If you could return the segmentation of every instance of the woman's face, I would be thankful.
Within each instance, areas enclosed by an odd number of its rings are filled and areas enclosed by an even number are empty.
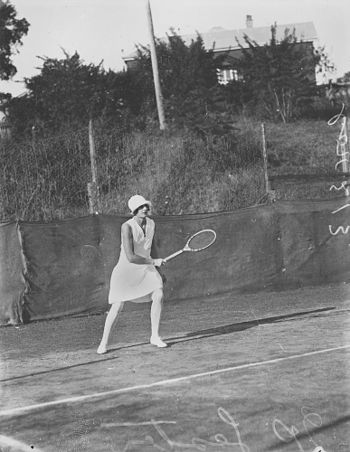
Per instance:
[[[149,205],[147,204],[140,206],[135,214],[135,216],[141,219],[143,219],[147,217],[149,213],[150,209]]]

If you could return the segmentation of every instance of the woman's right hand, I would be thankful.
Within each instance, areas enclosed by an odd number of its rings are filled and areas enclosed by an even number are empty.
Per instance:
[[[164,264],[165,264],[165,263],[164,259],[160,258],[156,258],[158,259],[153,259],[153,265],[157,267],[159,267]]]

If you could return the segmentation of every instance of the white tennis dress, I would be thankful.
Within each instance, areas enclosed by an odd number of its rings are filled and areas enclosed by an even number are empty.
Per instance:
[[[145,302],[151,301],[151,293],[155,290],[163,287],[162,278],[154,266],[149,264],[138,264],[130,263],[125,253],[122,237],[121,242],[120,256],[117,264],[114,268],[111,277],[109,295],[108,300],[110,304],[122,301]],[[133,237],[134,249],[134,253],[143,257],[150,258],[151,248],[155,230],[155,224],[152,219],[146,218],[145,234],[140,226],[133,217],[126,222],[131,228]]]

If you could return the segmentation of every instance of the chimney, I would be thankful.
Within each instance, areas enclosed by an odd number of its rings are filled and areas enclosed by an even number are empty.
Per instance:
[[[246,15],[246,28],[253,28],[253,20],[251,15]]]

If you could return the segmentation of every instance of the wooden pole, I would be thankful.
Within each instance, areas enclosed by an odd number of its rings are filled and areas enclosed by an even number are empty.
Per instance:
[[[98,213],[99,209],[99,197],[97,181],[97,168],[96,159],[95,144],[93,134],[93,127],[92,118],[89,121],[89,140],[90,158],[92,181],[88,183],[88,188],[89,210],[90,214]]]
[[[156,101],[160,126],[160,130],[165,130],[166,126],[161,89],[159,78],[158,64],[156,52],[156,48],[155,44],[153,23],[150,2],[150,0],[147,0],[147,12],[150,41],[151,58],[153,75],[155,90]]]
[[[265,131],[264,123],[261,124],[262,138],[263,160],[264,164],[264,172],[265,184],[265,188],[267,195],[269,195],[271,190],[270,187],[270,185],[268,177],[267,158],[266,144]]]
[[[91,168],[92,178],[92,182],[95,183],[97,182],[97,170],[96,159],[95,144],[93,134],[93,123],[91,118],[89,121],[89,142],[90,156]]]

